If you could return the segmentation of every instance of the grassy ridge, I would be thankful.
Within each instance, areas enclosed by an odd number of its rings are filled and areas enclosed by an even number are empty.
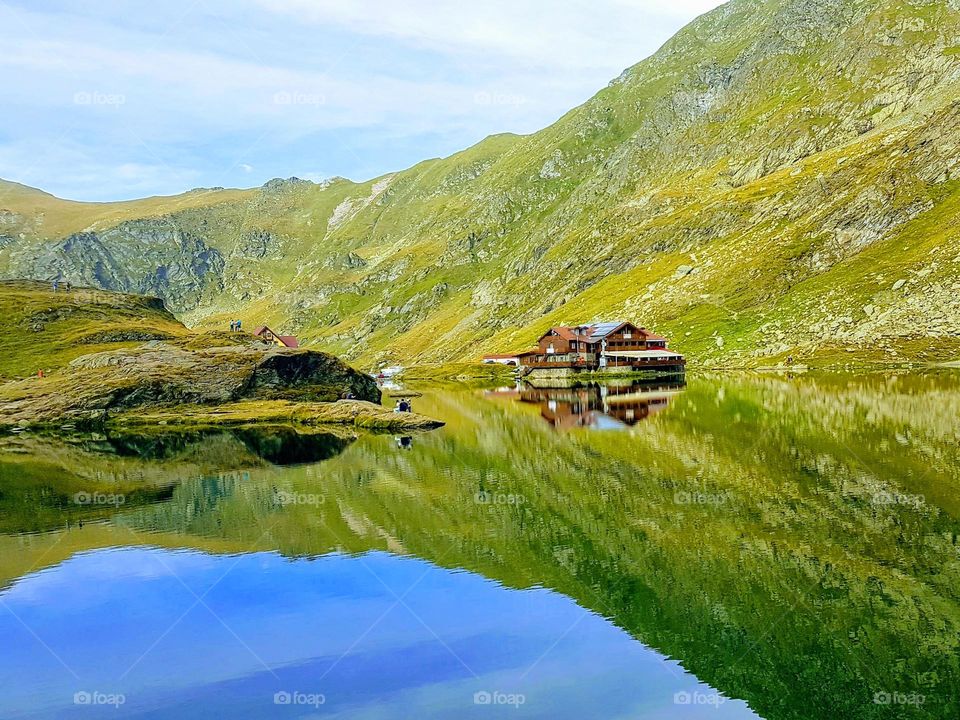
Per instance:
[[[151,339],[177,338],[188,335],[190,331],[163,307],[162,302],[154,298],[105,292],[87,288],[53,291],[51,284],[26,281],[0,281],[0,315],[4,320],[7,330],[0,334],[0,380],[36,374],[41,368],[47,373],[55,372],[79,356],[116,348],[132,347]]]

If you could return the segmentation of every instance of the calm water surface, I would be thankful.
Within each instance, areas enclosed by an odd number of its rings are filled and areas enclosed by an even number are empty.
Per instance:
[[[960,377],[944,374],[805,378],[694,378],[687,384],[549,390],[526,388],[429,390],[414,408],[448,422],[442,430],[416,436],[299,434],[289,429],[135,436],[0,436],[0,717],[295,718],[910,718],[960,717],[960,479]]]

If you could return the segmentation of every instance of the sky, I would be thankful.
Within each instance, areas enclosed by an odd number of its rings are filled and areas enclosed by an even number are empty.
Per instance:
[[[295,176],[316,181],[335,176],[364,180],[461,150],[496,132],[530,133],[546,126],[652,52],[690,20],[722,3],[718,0],[353,0],[107,0],[81,3],[71,0],[0,0],[0,84],[4,94],[0,124],[0,176],[74,200],[105,201],[181,192],[197,187],[253,187],[275,177]]]

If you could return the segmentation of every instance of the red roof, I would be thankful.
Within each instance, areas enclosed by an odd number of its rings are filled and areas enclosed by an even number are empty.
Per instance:
[[[267,326],[258,326],[254,331],[254,336],[260,336],[268,332],[285,346],[289,348],[299,348],[299,342],[295,336],[289,336],[279,335],[275,333]]]

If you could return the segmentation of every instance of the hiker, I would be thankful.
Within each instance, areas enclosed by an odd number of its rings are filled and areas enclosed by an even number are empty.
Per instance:
[[[45,374],[43,369],[39,369],[38,372],[38,378],[42,378],[41,379],[45,377]]]
[[[242,323],[241,320],[237,319],[236,322],[236,332],[240,332],[242,327]]]
[[[230,326],[230,332],[236,332],[237,330],[237,325],[236,321],[231,321]]]
[[[396,413],[403,412],[402,407],[402,402],[401,400],[397,400],[393,411]]]
[[[52,288],[54,293],[58,292],[59,286],[59,280],[55,279],[52,284]]]
[[[404,412],[408,413],[412,411],[411,405],[409,401],[403,398],[400,402],[400,412]]]
[[[65,282],[65,286],[64,288],[66,292],[69,292],[71,289],[71,283],[68,281]]]

